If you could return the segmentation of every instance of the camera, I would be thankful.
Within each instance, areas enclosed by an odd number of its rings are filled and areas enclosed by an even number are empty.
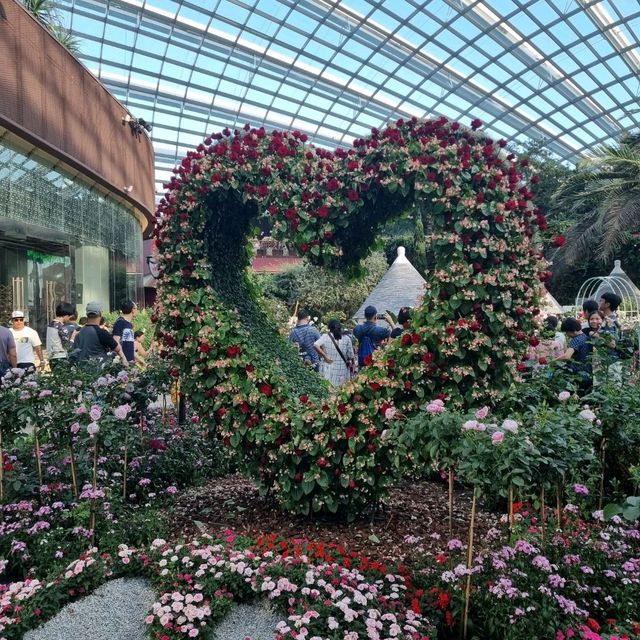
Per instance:
[[[378,313],[376,316],[377,319],[385,319],[386,317],[387,316],[383,313]]]

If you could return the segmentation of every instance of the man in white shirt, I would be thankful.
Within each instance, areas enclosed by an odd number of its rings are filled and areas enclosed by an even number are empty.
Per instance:
[[[24,369],[29,373],[35,372],[36,368],[35,361],[36,354],[42,367],[44,363],[42,344],[37,332],[32,328],[25,326],[25,317],[23,311],[17,310],[12,312],[12,324],[11,331],[16,344],[17,354],[17,367]]]

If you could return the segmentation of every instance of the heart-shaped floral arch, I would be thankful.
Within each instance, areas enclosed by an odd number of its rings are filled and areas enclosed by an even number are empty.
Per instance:
[[[264,489],[273,488],[284,508],[295,512],[356,510],[380,496],[413,455],[399,446],[403,415],[416,410],[422,401],[439,396],[457,404],[470,405],[496,401],[510,383],[530,337],[540,281],[549,276],[532,240],[536,228],[546,224],[520,177],[512,157],[503,152],[504,141],[495,143],[479,132],[478,120],[469,129],[442,118],[433,121],[403,120],[354,143],[353,148],[331,152],[311,146],[300,132],[266,132],[262,129],[226,130],[206,138],[176,169],[158,209],[156,239],[161,268],[156,313],[163,353],[204,424],[215,428],[226,444],[236,450]],[[247,269],[250,258],[249,241],[259,215],[269,215],[275,232],[313,261],[338,268],[356,265],[368,252],[382,224],[416,206],[430,215],[431,231],[427,239],[435,264],[427,282],[423,305],[415,311],[410,330],[374,354],[373,364],[332,396],[318,376],[308,370],[278,332],[261,306]]]

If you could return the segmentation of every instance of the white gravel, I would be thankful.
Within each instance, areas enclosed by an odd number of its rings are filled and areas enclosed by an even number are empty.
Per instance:
[[[275,636],[277,623],[284,619],[284,615],[279,615],[270,610],[266,601],[258,601],[248,604],[243,603],[235,606],[220,623],[215,629],[215,640],[244,640],[248,637],[252,640],[273,640]]]
[[[155,594],[147,580],[140,578],[122,578],[107,582],[87,597],[65,606],[56,616],[40,627],[27,633],[23,640],[121,640],[145,640],[146,625],[144,620],[156,599]],[[266,601],[258,601],[253,603],[236,605],[215,629],[215,640],[245,640],[248,636],[252,640],[273,640],[277,623],[284,618],[270,610]]]
[[[139,578],[122,578],[107,582],[90,595],[66,606],[53,618],[40,627],[25,634],[24,640],[111,640],[143,640],[146,626],[144,620],[156,599],[155,594],[147,580]]]

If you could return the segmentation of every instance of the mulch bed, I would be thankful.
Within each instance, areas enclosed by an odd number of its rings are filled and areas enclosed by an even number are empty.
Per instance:
[[[231,475],[213,480],[202,486],[190,489],[181,495],[168,516],[172,535],[176,537],[193,537],[204,531],[214,533],[229,528],[237,534],[255,538],[261,535],[274,533],[286,539],[300,538],[318,542],[342,544],[351,551],[355,551],[384,562],[409,562],[418,554],[437,552],[445,547],[449,537],[448,510],[448,497],[446,483],[422,480],[402,483],[391,490],[385,505],[374,518],[361,518],[349,523],[332,521],[322,518],[296,516],[281,512],[272,498],[260,496],[253,482],[239,475]],[[471,498],[471,490],[455,489],[453,537],[467,541]],[[500,514],[478,509],[476,516],[475,540],[481,542],[488,528],[499,526]]]

